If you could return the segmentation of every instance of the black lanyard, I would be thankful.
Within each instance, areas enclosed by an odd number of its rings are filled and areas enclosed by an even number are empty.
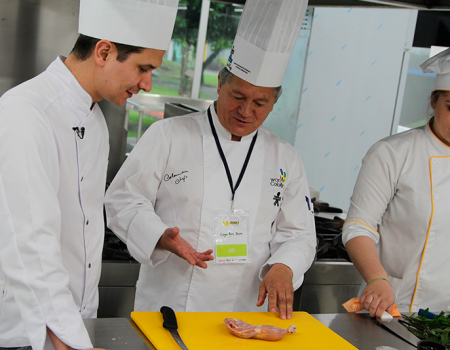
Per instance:
[[[239,186],[245,172],[251,155],[256,141],[258,132],[254,135],[250,146],[245,160],[236,184],[233,188],[233,182],[227,161],[222,149],[216,130],[213,123],[211,113],[209,108],[207,112],[208,113],[208,117],[212,132],[220,155],[225,168],[231,190],[232,194],[231,210],[234,211],[234,198],[236,190]]]

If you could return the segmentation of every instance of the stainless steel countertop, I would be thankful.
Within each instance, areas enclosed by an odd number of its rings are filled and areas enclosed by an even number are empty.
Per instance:
[[[370,317],[370,315],[366,313],[349,313],[345,314],[315,314],[311,315],[357,348],[363,350],[371,350],[379,346],[387,346],[402,350],[416,349],[416,348],[394,335],[377,324],[375,319]],[[398,322],[398,318],[391,321],[392,322]]]
[[[84,322],[91,339],[93,345],[97,348],[101,348],[111,350],[155,350],[155,349],[136,325],[133,321],[125,318],[99,318],[97,319],[85,319]]]
[[[378,346],[389,346],[401,350],[415,349],[415,348],[389,332],[380,327],[368,314],[313,314],[312,316],[346,340],[357,348],[363,350],[371,350]],[[88,319],[84,320],[86,326],[94,346],[97,347],[112,350],[156,350],[131,319],[119,318],[101,318],[99,319]]]

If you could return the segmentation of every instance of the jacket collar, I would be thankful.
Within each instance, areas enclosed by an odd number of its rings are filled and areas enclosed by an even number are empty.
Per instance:
[[[78,113],[71,113],[72,118],[76,119],[69,122],[80,124],[89,116],[93,109],[93,101],[91,96],[80,84],[72,73],[64,63],[66,57],[62,56],[58,56],[48,67],[46,71],[53,76],[56,77],[62,89],[73,102]]]
[[[432,130],[430,124],[434,121],[434,117],[430,119],[430,120],[425,127],[425,132],[427,137],[435,149],[440,153],[444,155],[450,156],[450,147],[448,146],[444,143],[436,136]]]
[[[209,108],[210,108],[210,110],[214,125],[216,129],[217,133],[219,137],[227,140],[231,140],[232,135],[228,130],[224,128],[220,122],[215,110],[215,103],[213,103]],[[246,141],[244,140],[252,139],[255,134],[257,130],[250,134],[242,137],[240,141]]]

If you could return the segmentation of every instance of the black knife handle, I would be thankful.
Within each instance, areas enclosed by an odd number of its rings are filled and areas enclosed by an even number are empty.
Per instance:
[[[163,327],[167,329],[178,329],[178,327],[175,313],[174,313],[173,309],[167,306],[162,306],[160,310],[163,316],[164,321],[163,323]]]

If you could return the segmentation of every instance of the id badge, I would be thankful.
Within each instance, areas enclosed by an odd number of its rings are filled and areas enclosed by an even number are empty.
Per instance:
[[[246,210],[235,210],[225,211],[218,213],[214,216],[213,229],[214,230],[213,235],[215,254],[214,264],[225,264],[250,263],[249,234],[249,215]]]

